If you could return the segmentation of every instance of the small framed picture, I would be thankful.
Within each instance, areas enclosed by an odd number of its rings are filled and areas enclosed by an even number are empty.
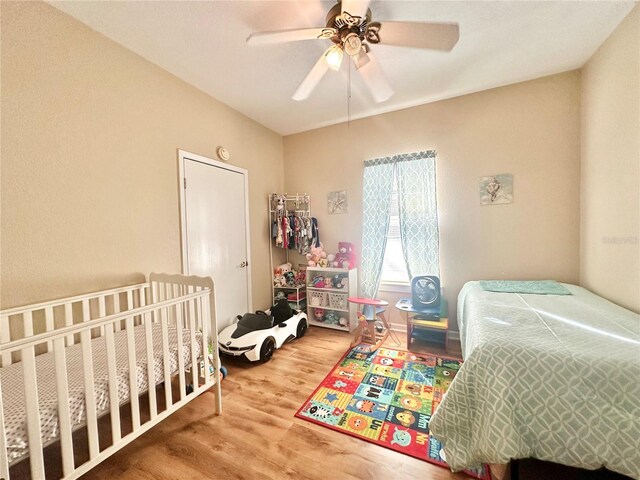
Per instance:
[[[327,206],[329,214],[343,214],[348,212],[347,193],[344,189],[343,191],[339,191],[329,192],[327,196]]]
[[[511,174],[501,174],[499,175],[480,177],[479,180],[479,189],[480,205],[508,204],[513,202],[513,178]]]

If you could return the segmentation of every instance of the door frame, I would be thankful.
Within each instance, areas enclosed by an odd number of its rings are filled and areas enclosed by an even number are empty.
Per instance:
[[[245,208],[246,249],[247,273],[247,299],[248,311],[253,312],[252,295],[252,277],[251,273],[252,269],[250,237],[249,204],[249,195],[248,170],[203,156],[180,149],[178,149],[178,162],[179,174],[178,183],[180,202],[179,208],[180,212],[181,248],[182,274],[189,275],[188,260],[188,248],[187,235],[186,212],[185,183],[184,163],[186,159],[195,161],[243,175],[244,184]],[[214,278],[214,286],[216,281]]]

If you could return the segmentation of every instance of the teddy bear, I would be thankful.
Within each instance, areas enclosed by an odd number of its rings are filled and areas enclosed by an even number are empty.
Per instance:
[[[348,242],[339,242],[338,247],[338,253],[336,254],[334,263],[337,263],[337,268],[354,268],[356,264],[356,260],[355,256],[354,247],[352,243]]]
[[[327,259],[327,254],[324,250],[322,242],[319,247],[311,247],[310,252],[305,256],[308,262],[308,266],[314,267],[315,266],[323,266],[321,265],[323,262],[325,267],[327,263],[326,257]]]
[[[277,275],[284,275],[287,273],[292,271],[292,263],[288,262],[280,265],[274,269],[274,274]]]

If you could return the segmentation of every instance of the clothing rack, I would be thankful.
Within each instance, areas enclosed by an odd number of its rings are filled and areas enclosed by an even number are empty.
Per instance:
[[[272,240],[272,228],[273,222],[278,220],[285,216],[294,215],[303,218],[311,218],[310,205],[310,198],[308,194],[299,195],[301,194],[292,195],[272,193],[269,196],[268,202],[269,206],[269,217],[270,221],[269,227],[270,237]],[[288,251],[285,256],[288,262]],[[272,248],[273,240],[270,244]]]
[[[268,195],[268,203],[269,223],[268,221],[269,235],[270,273],[272,277],[271,281],[272,295],[272,301],[275,297],[276,289],[281,290],[286,289],[274,285],[273,273],[275,268],[273,256],[274,248],[282,248],[285,252],[285,263],[289,261],[289,248],[284,248],[276,245],[277,241],[273,237],[274,221],[277,228],[281,228],[280,223],[283,217],[295,216],[299,218],[311,220],[310,201],[309,194],[297,194],[293,195],[272,193]],[[295,292],[299,298],[299,290],[306,290],[305,286],[286,288]],[[298,301],[294,307],[300,309],[300,302]],[[295,251],[303,255],[305,254],[296,249]]]
[[[277,211],[278,199],[282,198],[285,200],[287,205],[291,202],[295,205],[295,208],[285,208],[290,211],[294,211],[310,213],[310,197],[306,193],[302,195],[298,194],[294,195],[271,193],[273,194],[269,194],[269,209],[270,213],[276,213]],[[304,205],[305,207],[301,209],[297,207]]]

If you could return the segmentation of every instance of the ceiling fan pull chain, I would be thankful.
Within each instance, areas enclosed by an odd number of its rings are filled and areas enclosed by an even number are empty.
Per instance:
[[[348,81],[347,85],[348,115],[348,128],[350,127],[351,107],[351,58],[352,57],[348,56]]]

